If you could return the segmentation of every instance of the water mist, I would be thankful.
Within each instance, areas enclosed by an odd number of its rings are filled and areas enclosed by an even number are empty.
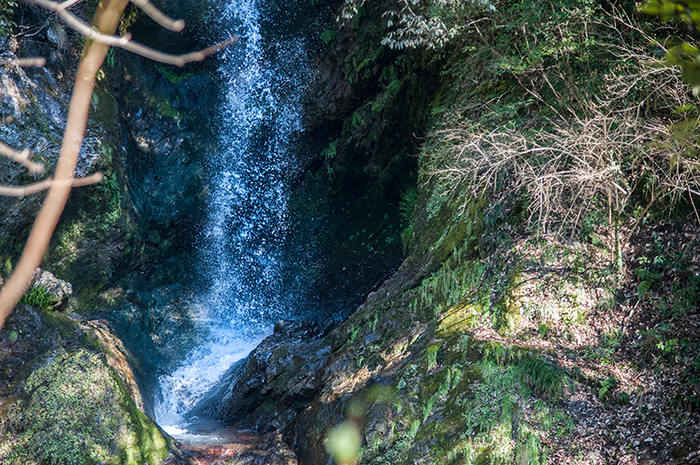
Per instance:
[[[307,75],[305,51],[302,42],[269,43],[261,34],[262,13],[259,0],[229,0],[221,24],[227,34],[237,34],[240,38],[239,44],[219,56],[220,105],[213,119],[217,135],[217,151],[210,156],[207,168],[209,177],[207,221],[196,242],[200,251],[199,268],[208,282],[208,291],[199,297],[199,318],[208,331],[207,339],[188,356],[184,364],[170,374],[160,378],[161,398],[155,409],[158,423],[173,436],[186,440],[188,435],[183,416],[234,362],[244,357],[270,332],[276,319],[294,314],[295,302],[302,298],[300,291],[290,292],[282,284],[285,255],[284,244],[288,230],[286,177],[295,165],[289,147],[292,136],[301,130],[300,101]]]

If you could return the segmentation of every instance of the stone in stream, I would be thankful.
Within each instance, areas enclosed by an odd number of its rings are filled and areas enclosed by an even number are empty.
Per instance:
[[[238,421],[259,431],[270,431],[288,424],[298,406],[304,405],[316,396],[322,385],[322,369],[331,351],[323,339],[328,329],[311,322],[279,320],[276,325],[274,333],[263,341],[248,357],[237,362],[222,376],[221,380],[189,414],[190,418],[202,417]],[[274,398],[274,407],[270,404]]]
[[[295,455],[284,442],[279,433],[255,434],[248,431],[238,431],[234,429],[217,430],[218,436],[226,436],[222,444],[190,444],[178,443],[177,447],[182,452],[184,457],[173,456],[161,465],[182,465],[186,464],[213,465],[224,463],[234,463],[242,465],[297,465],[297,460]]]

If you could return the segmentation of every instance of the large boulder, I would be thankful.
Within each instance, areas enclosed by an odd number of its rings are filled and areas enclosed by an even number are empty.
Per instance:
[[[61,314],[49,313],[23,304],[15,310],[0,334],[0,464],[21,465],[29,463],[84,464],[94,463],[155,464],[180,453],[170,451],[173,443],[143,411],[141,396],[128,362],[129,354],[104,321],[80,322]]]
[[[249,356],[233,365],[223,376],[218,384],[203,401],[190,412],[190,418],[205,417],[216,418],[228,423],[238,422],[264,432],[284,427],[293,419],[298,411],[308,405],[318,394],[323,384],[323,369],[331,352],[330,347],[323,339],[324,329],[315,323],[279,320],[275,326],[274,334],[265,339]]]

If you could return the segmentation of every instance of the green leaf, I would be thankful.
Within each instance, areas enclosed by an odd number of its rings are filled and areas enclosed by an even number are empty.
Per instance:
[[[637,295],[639,300],[641,300],[646,294],[649,290],[651,286],[651,282],[647,280],[644,280],[639,283],[637,287]]]
[[[684,44],[673,48],[669,51],[666,57],[666,64],[669,66],[680,66],[682,79],[692,88],[693,92],[696,97],[700,91],[700,50],[696,47],[686,44]]]

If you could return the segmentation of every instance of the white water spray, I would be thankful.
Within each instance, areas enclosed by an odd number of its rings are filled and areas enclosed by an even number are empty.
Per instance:
[[[155,408],[157,422],[172,435],[184,440],[191,440],[182,417],[234,362],[244,357],[269,333],[275,320],[293,312],[295,298],[282,285],[285,235],[288,229],[287,210],[287,192],[284,180],[293,163],[287,149],[293,134],[301,130],[300,102],[305,74],[305,55],[302,43],[265,44],[261,34],[259,0],[229,0],[225,15],[226,29],[240,37],[240,42],[221,57],[220,74],[225,87],[221,92],[221,105],[217,114],[218,150],[211,158],[207,167],[210,178],[207,224],[199,240],[201,271],[210,281],[209,292],[201,297],[200,319],[209,330],[207,341],[188,356],[185,364],[171,374],[160,378],[162,398]],[[274,60],[269,59],[268,50],[274,50]]]

